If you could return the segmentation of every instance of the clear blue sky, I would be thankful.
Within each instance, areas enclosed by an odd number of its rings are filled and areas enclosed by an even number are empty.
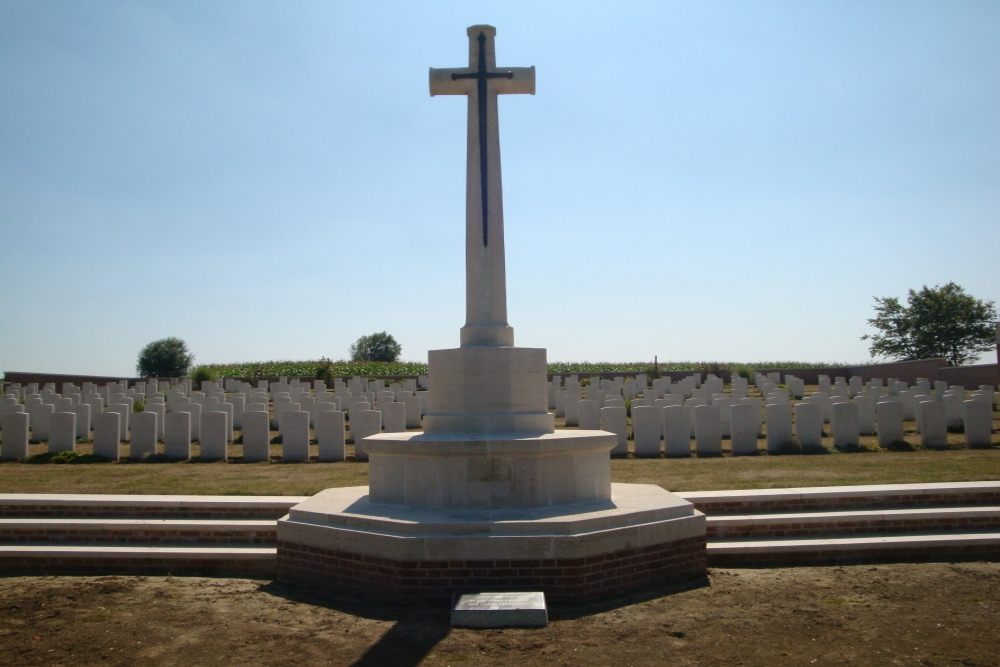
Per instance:
[[[1000,7],[996,1],[658,2],[271,2],[3,0],[0,17],[0,370],[132,374],[140,347],[166,335],[184,338],[200,363],[345,356],[356,337],[385,329],[401,342],[406,359],[424,360],[428,349],[455,347],[464,317],[464,225],[465,99],[428,95],[427,68],[465,65],[468,25],[496,25],[499,66],[537,66],[537,94],[500,98],[509,312],[518,345],[547,348],[549,360],[868,360],[866,334],[875,296],[905,296],[907,289],[955,281],[976,297],[1000,301]]]

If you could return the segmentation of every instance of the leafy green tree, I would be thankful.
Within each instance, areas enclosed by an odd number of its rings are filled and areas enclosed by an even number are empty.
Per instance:
[[[950,365],[960,365],[977,358],[979,354],[994,349],[997,314],[993,301],[982,301],[968,294],[957,284],[951,282],[945,285],[930,288],[925,285],[919,291],[909,290],[906,307],[896,297],[875,297],[876,317],[867,321],[879,332],[865,335],[860,339],[871,341],[870,352],[873,357],[884,357],[899,360],[910,360],[945,357]]]
[[[349,349],[352,361],[396,362],[401,354],[401,346],[392,335],[382,332],[360,337]]]
[[[139,352],[136,370],[139,377],[182,377],[187,375],[194,361],[194,356],[188,352],[186,343],[181,339],[173,337],[152,341]]]

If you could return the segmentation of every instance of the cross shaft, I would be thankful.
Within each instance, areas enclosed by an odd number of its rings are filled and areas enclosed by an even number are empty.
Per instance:
[[[534,93],[534,68],[501,68],[496,66],[494,42],[495,29],[486,25],[469,27],[469,67],[430,70],[430,95],[466,95],[468,99],[468,123],[466,203],[466,279],[467,319],[462,331],[462,346],[513,346],[513,331],[507,323],[503,221],[503,210],[497,98],[499,94]]]

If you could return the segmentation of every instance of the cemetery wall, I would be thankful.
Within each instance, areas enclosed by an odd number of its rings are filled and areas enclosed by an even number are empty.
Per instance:
[[[826,375],[831,378],[861,376],[864,382],[875,378],[886,379],[893,377],[912,385],[921,377],[933,382],[939,380],[971,388],[986,384],[1000,384],[1000,369],[997,364],[982,364],[970,366],[948,367],[945,358],[930,359],[855,366],[836,366],[816,368],[766,368],[756,369],[759,373],[779,372],[783,376],[790,374],[802,379],[806,384],[818,384],[818,375]],[[22,387],[32,383],[42,386],[53,382],[58,389],[67,382],[80,386],[87,381],[102,386],[109,382],[127,382],[130,386],[145,379],[116,376],[102,376],[6,371],[3,383],[19,383]],[[616,377],[635,376],[634,372],[615,371],[594,373],[576,373],[581,379],[594,376],[610,380]],[[661,369],[660,376],[670,376],[675,382],[699,372],[695,370],[679,370]],[[369,378],[396,382],[419,379],[417,375],[376,375]],[[732,372],[719,370],[714,373],[727,383],[731,381]],[[571,373],[549,373],[547,377],[551,381],[554,376],[566,377]],[[273,382],[280,380],[277,376],[257,378]],[[311,381],[316,378],[310,376],[298,376],[300,381]],[[235,378],[244,381],[251,381],[251,378]]]
[[[69,382],[79,386],[86,382],[90,382],[103,387],[109,382],[128,382],[129,386],[146,379],[140,378],[128,378],[120,376],[102,376],[67,374],[59,374],[28,372],[19,372],[5,371],[4,383],[20,383],[21,387],[35,382],[41,387],[48,383],[54,383],[57,389],[61,391],[62,383]]]
[[[145,382],[146,378],[128,378],[120,376],[102,376],[6,371],[3,383],[19,383],[22,387],[35,382],[41,387],[48,383],[54,383],[59,391],[63,383],[68,381],[80,387],[84,382],[90,382],[102,387],[109,382],[127,382],[131,386],[141,381]],[[368,377],[373,380],[380,379],[396,382],[410,379],[417,380],[418,375],[373,375]],[[272,382],[279,382],[279,376],[262,376],[258,378],[230,378],[247,382],[251,382],[257,379]],[[317,379],[313,376],[289,376],[289,379],[296,379],[310,382]],[[171,383],[176,382],[177,378],[169,378]],[[349,376],[340,376],[347,380]],[[162,380],[168,379],[168,378],[156,378]]]
[[[940,369],[940,379],[945,381],[952,385],[960,385],[970,389],[986,384],[995,385],[1000,384],[1000,365],[993,363],[968,366],[952,367],[947,367]]]
[[[790,374],[802,379],[807,384],[818,384],[818,375],[826,375],[832,379],[839,376],[845,377],[860,376],[864,382],[877,378],[884,379],[891,377],[914,385],[918,378],[924,378],[932,382],[941,379],[941,371],[947,364],[945,357],[921,360],[894,362],[857,366],[834,366],[823,368],[785,368],[755,369],[760,373],[779,372],[783,376]]]
[[[547,377],[550,382],[554,376],[565,377],[576,375],[579,379],[594,377],[598,377],[604,379],[612,380],[616,377],[634,377],[640,372],[636,371],[615,371],[611,372],[589,372],[567,373],[548,373]],[[669,376],[675,382],[679,381],[687,377],[702,372],[697,370],[673,370],[662,368],[659,371],[660,375],[664,377]],[[723,370],[716,370],[715,375],[723,379],[728,384],[731,380],[732,372]]]

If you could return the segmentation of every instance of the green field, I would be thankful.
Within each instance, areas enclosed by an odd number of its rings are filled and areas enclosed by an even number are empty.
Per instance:
[[[612,481],[655,484],[672,491],[767,488],[873,484],[978,481],[1000,480],[1000,449],[898,452],[838,453],[816,456],[760,456],[676,459],[612,459]],[[368,463],[350,461],[337,463],[106,463],[79,465],[0,463],[0,493],[196,494],[201,495],[312,495],[325,488],[368,485]]]
[[[255,378],[289,376],[296,377],[316,375],[317,368],[324,360],[307,360],[303,361],[271,361],[204,364],[222,378]],[[659,372],[668,374],[671,370],[713,372],[724,370],[734,370],[786,368],[823,368],[849,365],[839,362],[761,361],[752,363],[707,361],[698,362],[686,361],[667,361],[659,363]],[[332,362],[332,375],[339,376],[418,375],[427,373],[427,363],[405,361],[388,363],[384,362],[356,362],[341,360]],[[622,362],[585,362],[553,362],[548,364],[548,372],[560,374],[581,374],[611,372],[626,374],[651,373],[654,365],[648,361]]]

